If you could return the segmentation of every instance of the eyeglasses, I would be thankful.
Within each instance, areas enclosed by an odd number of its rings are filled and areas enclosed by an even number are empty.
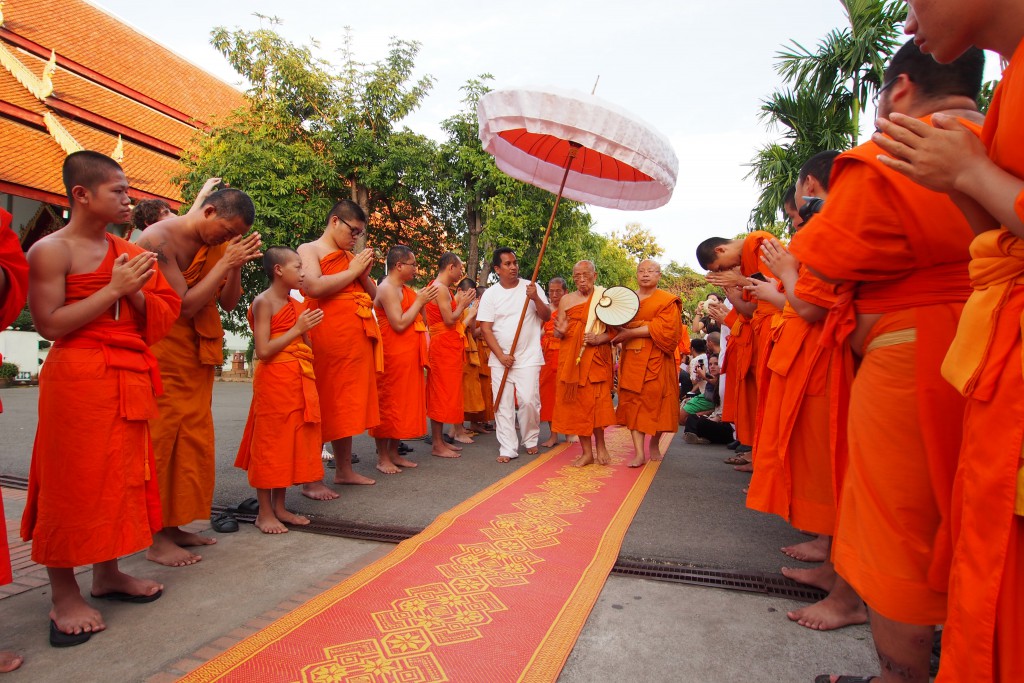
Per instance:
[[[365,228],[361,228],[354,226],[338,216],[334,216],[342,223],[349,228],[351,234],[354,238],[358,238],[365,232]]]
[[[417,267],[417,262],[415,261],[411,261],[413,262],[399,262],[395,265],[404,265],[413,267]]]
[[[885,83],[876,91],[872,97],[872,106],[877,109],[878,103],[881,95],[884,91],[888,89],[896,83],[898,79],[898,77],[886,83]]]

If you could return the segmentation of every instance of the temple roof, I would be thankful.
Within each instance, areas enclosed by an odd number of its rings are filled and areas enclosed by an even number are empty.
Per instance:
[[[10,0],[0,3],[0,132],[6,152],[0,160],[0,191],[65,205],[59,169],[66,153],[80,147],[110,154],[123,150],[123,164],[135,197],[159,197],[176,207],[180,202],[179,188],[170,180],[182,170],[178,161],[182,150],[196,133],[245,104],[242,93],[102,10],[82,0]]]

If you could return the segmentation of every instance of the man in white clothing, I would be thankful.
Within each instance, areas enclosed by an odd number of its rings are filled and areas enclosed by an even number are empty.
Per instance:
[[[552,316],[545,293],[532,282],[519,278],[518,260],[513,250],[507,247],[496,249],[492,258],[492,266],[500,281],[485,291],[478,305],[477,321],[491,352],[489,359],[493,394],[496,398],[506,367],[508,376],[500,401],[494,408],[497,439],[499,443],[498,462],[506,463],[518,456],[519,441],[515,429],[515,422],[518,417],[522,444],[531,455],[537,453],[540,419],[539,373],[544,361],[541,340],[542,325]],[[531,302],[527,309],[516,348],[511,349],[522,310],[527,301]]]

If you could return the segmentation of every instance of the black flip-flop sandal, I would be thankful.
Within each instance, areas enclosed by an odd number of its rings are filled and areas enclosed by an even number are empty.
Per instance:
[[[257,499],[250,497],[238,504],[235,509],[238,513],[248,515],[257,515],[259,511],[259,504]]]
[[[231,533],[239,531],[239,525],[237,520],[230,512],[222,512],[211,519],[211,525],[214,531],[221,533]]]
[[[84,632],[77,634],[69,634],[64,632],[59,629],[54,621],[50,620],[49,642],[51,646],[60,648],[77,646],[86,642],[91,638],[92,632]]]
[[[108,600],[128,603],[141,604],[149,603],[159,599],[162,595],[162,589],[150,595],[138,595],[121,592],[113,592],[100,595],[90,594],[95,599]]]

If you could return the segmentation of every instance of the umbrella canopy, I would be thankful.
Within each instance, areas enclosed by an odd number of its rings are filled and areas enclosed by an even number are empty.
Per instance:
[[[627,210],[646,210],[665,205],[671,197],[678,175],[678,159],[667,138],[628,112],[595,96],[569,90],[545,88],[500,90],[487,93],[478,102],[479,135],[485,150],[494,156],[499,169],[517,179],[557,194],[565,176],[563,195],[569,199],[608,208]],[[581,145],[566,177],[564,171],[571,143]]]

